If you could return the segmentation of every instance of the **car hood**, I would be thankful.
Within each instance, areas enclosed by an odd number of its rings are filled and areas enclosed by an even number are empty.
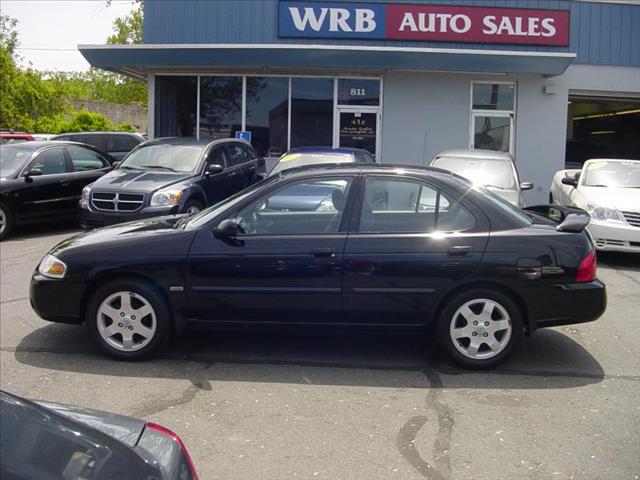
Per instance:
[[[193,173],[175,172],[153,171],[132,170],[124,168],[119,168],[106,174],[93,183],[92,188],[107,191],[153,192],[159,189],[185,180],[193,177]]]
[[[82,255],[88,252],[95,256],[97,251],[106,258],[110,258],[122,256],[126,257],[130,247],[143,248],[147,256],[165,255],[183,255],[187,253],[194,232],[180,228],[176,228],[176,222],[185,216],[183,215],[173,215],[139,220],[115,225],[77,234],[64,240],[55,246],[49,253],[56,255],[62,255],[63,259],[67,255]],[[167,249],[167,243],[171,243],[171,248]]]
[[[640,211],[640,189],[636,188],[591,187],[587,186],[580,186],[579,189],[586,205],[578,205],[582,208],[587,208],[587,203],[592,202],[599,206],[617,209],[621,211]]]

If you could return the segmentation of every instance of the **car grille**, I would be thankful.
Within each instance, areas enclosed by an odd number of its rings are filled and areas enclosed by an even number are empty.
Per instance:
[[[636,212],[621,211],[626,221],[631,225],[635,227],[640,227],[640,213]]]
[[[92,206],[97,210],[107,211],[130,212],[136,211],[143,206],[144,198],[144,194],[138,194],[106,192],[92,192],[91,199]]]

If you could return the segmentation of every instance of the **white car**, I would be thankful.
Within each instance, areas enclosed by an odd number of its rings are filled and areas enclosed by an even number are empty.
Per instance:
[[[530,182],[520,182],[518,173],[512,156],[507,153],[479,149],[473,150],[456,149],[443,151],[437,154],[431,162],[430,166],[445,169],[460,175],[466,178],[476,185],[481,185],[519,208],[524,206],[522,191],[532,189],[534,185]]]
[[[640,160],[606,159],[591,159],[586,162],[581,170],[561,170],[554,175],[550,196],[551,203],[577,207],[588,211],[592,217],[587,228],[594,240],[597,249],[640,253]]]

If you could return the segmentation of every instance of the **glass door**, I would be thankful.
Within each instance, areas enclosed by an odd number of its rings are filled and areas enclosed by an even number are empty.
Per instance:
[[[370,152],[376,159],[378,155],[379,109],[368,109],[349,107],[338,107],[337,137],[336,146],[341,147],[361,148]]]

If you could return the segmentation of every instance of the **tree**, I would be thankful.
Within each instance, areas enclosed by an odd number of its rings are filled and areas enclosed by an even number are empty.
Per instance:
[[[0,48],[7,51],[11,57],[14,57],[16,48],[18,44],[18,38],[16,28],[18,21],[14,18],[7,15],[0,15]]]
[[[142,2],[138,2],[133,11],[127,16],[117,18],[114,22],[114,34],[108,37],[106,43],[111,45],[126,44],[143,44],[143,11]]]

